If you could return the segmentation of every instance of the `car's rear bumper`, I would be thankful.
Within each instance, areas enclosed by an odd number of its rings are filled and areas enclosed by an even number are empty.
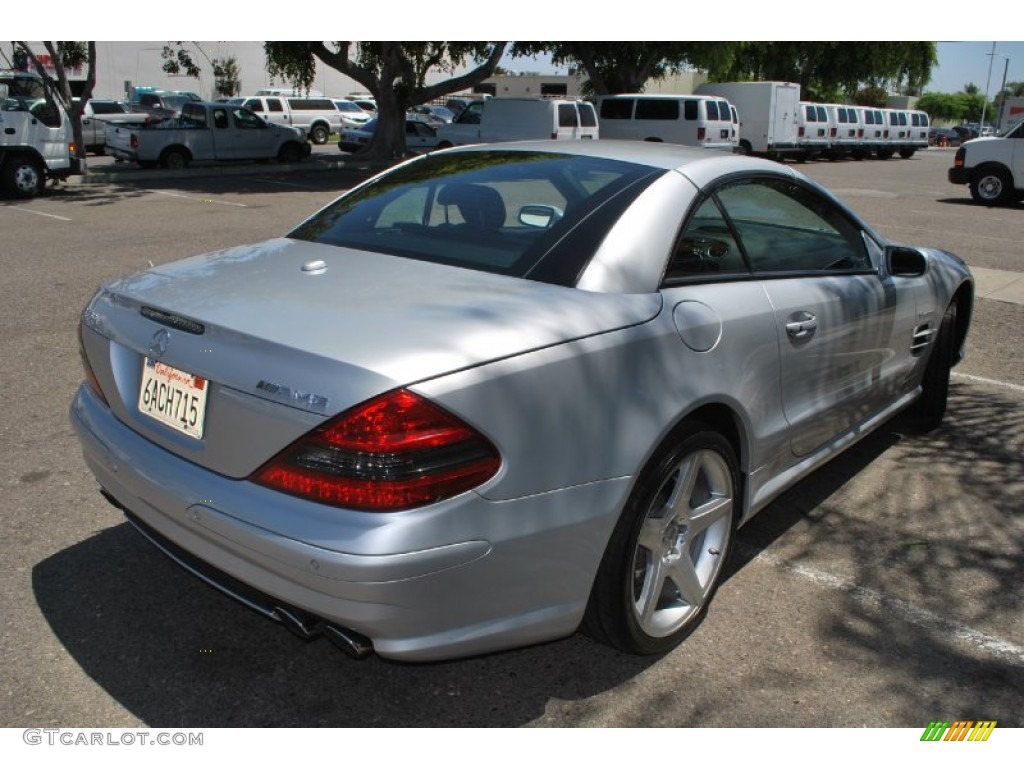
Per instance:
[[[625,477],[502,502],[490,502],[471,492],[426,508],[399,513],[361,513],[324,507],[213,473],[169,453],[124,425],[83,385],[71,406],[71,420],[81,441],[86,462],[107,494],[147,528],[216,570],[275,600],[368,638],[378,655],[409,660],[428,660],[476,654],[564,637],[575,631],[586,606],[593,577],[630,482]],[[250,510],[273,505],[281,525],[274,531],[245,521]],[[326,519],[333,527],[333,544],[310,543],[307,531],[322,530]],[[423,546],[410,545],[419,536]]]

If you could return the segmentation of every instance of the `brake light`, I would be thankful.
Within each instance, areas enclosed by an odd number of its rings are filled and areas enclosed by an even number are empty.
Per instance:
[[[804,126],[800,126],[798,130],[798,136],[800,137],[804,137],[805,133],[805,128]]]
[[[864,133],[863,129],[857,129],[857,133],[856,134],[858,138],[862,138],[864,134]]]
[[[831,127],[829,133],[829,134],[831,138],[835,138],[837,135],[837,128],[835,127]]]
[[[697,132],[697,141],[704,141],[706,136],[706,127],[698,127]]]
[[[79,352],[84,371],[86,381],[90,388],[94,393],[105,405],[109,405],[96,376],[89,362],[85,351],[83,337],[83,326],[80,318],[78,326],[78,332]]]
[[[253,473],[250,480],[267,487],[319,503],[359,510],[385,512],[404,510],[447,499],[478,486],[495,475],[501,464],[499,453],[487,438],[448,412],[407,390],[398,390],[373,399],[346,411],[305,435]]]

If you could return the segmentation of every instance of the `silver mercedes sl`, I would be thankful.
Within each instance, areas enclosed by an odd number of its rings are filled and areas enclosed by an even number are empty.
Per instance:
[[[397,166],[344,194],[281,238],[186,259],[113,281],[100,288],[82,312],[80,332],[85,379],[71,406],[71,419],[103,493],[145,537],[192,573],[304,637],[325,636],[351,654],[427,661],[476,654],[564,637],[578,631],[631,653],[661,654],[700,624],[722,576],[737,529],[788,487],[902,410],[924,430],[938,426],[945,412],[950,368],[961,359],[973,303],[973,280],[962,260],[944,251],[889,243],[819,185],[789,167],[764,160],[663,144],[598,141],[482,145],[437,152]]]

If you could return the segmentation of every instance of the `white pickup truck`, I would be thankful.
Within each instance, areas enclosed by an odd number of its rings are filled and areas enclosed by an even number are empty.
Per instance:
[[[113,100],[95,99],[90,99],[85,105],[82,115],[83,142],[87,151],[99,154],[104,154],[106,141],[106,128],[109,123],[127,124],[136,127],[140,126],[152,120],[152,116],[145,112],[130,112],[124,104]]]
[[[133,161],[144,167],[184,168],[192,161],[224,161],[277,159],[283,162],[295,162],[309,155],[312,150],[300,130],[285,126],[270,124],[241,106],[212,102],[191,102],[184,105],[179,116],[143,126],[129,127],[109,123],[106,134],[106,149],[118,159]]]
[[[1001,205],[1024,199],[1024,120],[1021,120],[997,137],[982,137],[965,142],[958,148],[954,157],[954,166],[948,170],[948,181],[959,185],[968,184],[974,201],[985,205]]]

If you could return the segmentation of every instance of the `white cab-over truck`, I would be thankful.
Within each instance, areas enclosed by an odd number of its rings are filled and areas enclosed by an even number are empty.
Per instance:
[[[47,179],[64,179],[79,172],[79,162],[74,157],[73,131],[70,119],[64,109],[48,95],[40,78],[32,73],[0,71],[0,189],[6,197],[29,198],[43,193]]]
[[[190,102],[183,106],[179,117],[139,127],[133,127],[111,124],[107,126],[106,147],[117,158],[136,162],[144,167],[183,168],[193,161],[223,161],[277,159],[286,162],[295,162],[309,155],[312,150],[299,129],[268,123],[247,109],[239,106],[213,102]]]
[[[969,184],[972,197],[978,203],[989,205],[1007,204],[1019,200],[1024,200],[1024,120],[1020,120],[999,136],[978,138],[965,142],[958,148],[954,157],[954,166],[948,170],[948,181],[958,185]]]

